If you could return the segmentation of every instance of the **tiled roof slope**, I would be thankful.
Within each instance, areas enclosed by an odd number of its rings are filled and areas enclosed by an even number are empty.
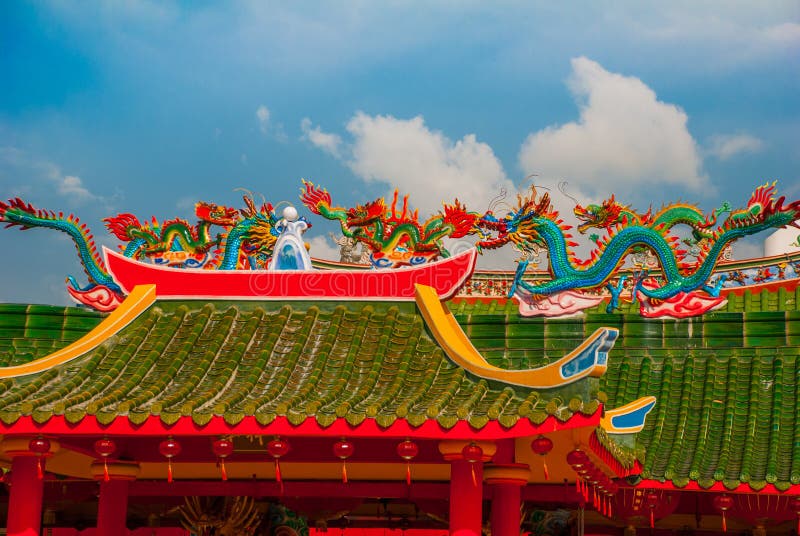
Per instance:
[[[94,328],[103,319],[102,314],[76,307],[62,307],[43,305],[0,304],[0,367],[18,365],[49,354],[73,342]]]
[[[659,399],[636,442],[646,450],[642,478],[671,482],[681,488],[693,480],[706,489],[719,482],[731,490],[745,483],[757,491],[770,482],[780,491],[800,482],[800,317],[793,291],[777,300],[778,293],[740,298],[753,312],[714,312],[698,318],[683,320],[646,320],[637,315],[589,313],[581,319],[546,320],[520,317],[514,312],[505,312],[505,303],[456,304],[452,308],[473,342],[489,359],[516,367],[533,366],[542,361],[541,354],[557,353],[568,333],[578,338],[602,325],[620,329],[620,337],[609,357],[609,369],[601,379],[601,399],[607,399],[607,407],[617,407],[650,394]]]
[[[726,295],[728,302],[716,312],[748,312],[793,311],[800,310],[800,285],[794,290],[781,287],[776,289],[756,288],[749,288],[744,290],[734,287],[733,291],[740,292],[741,296],[731,293]],[[482,297],[460,297],[449,303],[450,310],[455,314],[508,314],[517,315],[518,307],[516,300],[509,300],[499,297],[492,298]],[[638,314],[639,304],[623,301],[615,314]],[[584,312],[604,314],[607,304],[604,302]],[[793,282],[788,280],[787,285]]]
[[[577,411],[590,416],[598,410],[597,379],[585,379],[565,389],[538,392],[474,378],[450,362],[429,335],[414,305],[318,304],[210,304],[162,302],[151,308],[116,336],[82,358],[36,375],[0,381],[0,420],[10,424],[24,414],[41,423],[60,413],[73,423],[94,414],[102,424],[124,414],[133,422],[142,422],[153,414],[169,425],[186,415],[202,426],[217,414],[233,425],[249,415],[266,425],[280,415],[296,425],[313,416],[324,427],[343,417],[354,426],[368,417],[387,427],[401,417],[415,426],[433,418],[447,429],[463,420],[480,429],[493,419],[508,427],[525,418],[539,425],[551,414],[564,421]],[[570,349],[578,345],[582,339],[574,339]]]
[[[157,413],[166,423],[189,414],[199,423],[218,413],[233,423],[250,413],[265,424],[279,414],[298,422],[313,414],[322,425],[342,416],[355,423],[372,416],[385,426],[401,416],[416,424],[433,417],[447,427],[464,418],[479,428],[494,417],[507,426],[524,417],[540,423],[551,412],[564,419],[574,410],[590,413],[596,408],[595,392],[563,392],[553,401],[545,394],[486,383],[452,366],[428,335],[412,306],[352,305],[335,307],[298,304],[268,309],[239,303],[235,307],[158,304],[108,344],[76,363],[26,379],[0,381],[0,418],[9,423],[24,413],[43,421],[58,412],[75,421],[92,412],[104,421],[125,413],[135,422]],[[689,320],[645,320],[637,315],[590,312],[581,319],[548,320],[518,317],[514,304],[456,302],[450,307],[474,344],[495,365],[516,369],[540,365],[561,356],[601,325],[620,328],[620,337],[609,357],[609,370],[600,381],[600,398],[613,408],[649,394],[659,399],[637,440],[646,450],[643,477],[684,486],[693,480],[705,488],[719,482],[732,489],[746,482],[756,490],[771,482],[780,490],[800,482],[800,397],[797,384],[800,373],[800,313],[796,293],[758,293],[732,300],[737,312],[717,312]],[[9,341],[0,336],[0,348],[9,348]],[[596,389],[596,379],[581,388]]]

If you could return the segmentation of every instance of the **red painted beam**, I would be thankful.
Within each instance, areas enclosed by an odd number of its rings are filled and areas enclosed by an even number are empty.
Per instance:
[[[343,418],[339,418],[327,427],[323,427],[311,416],[298,425],[292,425],[286,417],[279,416],[268,425],[260,425],[254,416],[245,417],[237,424],[228,424],[222,416],[215,416],[204,426],[197,425],[190,416],[182,417],[173,425],[167,425],[156,415],[149,416],[141,425],[132,424],[125,416],[118,417],[107,425],[100,424],[93,415],[88,415],[76,423],[69,423],[63,415],[55,415],[43,423],[36,423],[31,416],[23,416],[12,424],[0,423],[0,434],[86,435],[91,434],[113,436],[121,435],[156,436],[170,435],[179,436],[248,435],[312,436],[323,437],[366,437],[440,439],[483,439],[488,440],[524,437],[561,430],[599,426],[602,406],[592,415],[575,414],[564,423],[550,415],[540,426],[523,417],[513,426],[505,428],[497,421],[490,421],[480,429],[473,428],[467,421],[460,421],[450,429],[443,428],[436,420],[427,420],[417,428],[400,418],[388,427],[382,427],[373,419],[368,418],[358,425],[352,426]]]
[[[338,481],[284,481],[285,495],[295,497],[327,497],[331,496],[361,498],[409,498],[409,491],[412,498],[448,500],[449,496],[449,482],[413,482],[410,488],[403,482],[376,482],[354,481],[344,484]],[[280,490],[274,481],[232,480],[227,481],[189,480],[178,480],[169,485],[166,481],[142,480],[129,482],[129,497],[177,497],[194,495],[223,496],[253,495],[258,496],[277,496]],[[52,479],[49,474],[44,483],[44,492],[47,500],[52,501],[74,500],[79,501],[96,500],[99,489],[99,482],[84,480],[66,480]],[[572,484],[530,484],[521,488],[522,500],[543,503],[577,504],[580,498]],[[484,484],[483,499],[491,500],[494,486]]]
[[[344,484],[340,482],[284,481],[284,497],[338,497],[361,498],[396,498],[441,499],[446,500],[449,496],[449,483],[414,482],[409,488],[405,483],[385,482],[351,482]],[[235,496],[280,497],[280,486],[274,481],[230,481],[175,481],[169,485],[163,481],[136,481],[130,483],[129,494],[132,497],[154,496]]]
[[[410,487],[402,482],[372,482],[352,481],[346,484],[336,481],[284,481],[284,495],[294,497],[327,497],[331,496],[361,498],[405,498],[448,499],[450,483],[446,482],[413,482]],[[164,481],[140,481],[130,482],[129,496],[186,496],[191,495],[206,496],[278,496],[280,492],[279,487],[274,481],[231,480],[227,481],[202,481],[180,480],[169,484]],[[522,488],[522,499],[526,501],[550,503],[577,504],[580,499],[573,485],[553,484],[530,484]],[[484,484],[483,497],[490,501],[494,487]]]
[[[341,437],[303,437],[287,439],[290,447],[289,453],[281,457],[281,463],[324,462],[332,462],[341,463],[332,450],[332,446]],[[396,438],[358,438],[354,440],[355,452],[347,461],[357,463],[361,462],[405,464],[404,460],[397,454],[397,446],[401,440]],[[127,436],[115,436],[114,440],[117,448],[112,457],[143,462],[154,462],[163,463],[166,459],[160,454],[158,446],[165,436],[149,436],[145,437]],[[181,453],[175,460],[182,463],[191,462],[215,463],[217,461],[212,449],[212,441],[217,436],[182,436],[177,438],[181,445]],[[272,463],[272,457],[267,454],[265,443],[260,445],[256,438],[251,441],[242,436],[234,437],[235,452],[226,459],[226,463]],[[98,457],[93,447],[97,436],[58,436],[62,448],[81,453],[92,458]],[[426,464],[440,464],[445,463],[438,449],[439,440],[415,440],[420,451],[413,461],[413,465]]]

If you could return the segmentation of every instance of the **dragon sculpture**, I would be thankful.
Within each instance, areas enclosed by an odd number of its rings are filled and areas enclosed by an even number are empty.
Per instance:
[[[212,239],[210,229],[213,225],[221,227],[227,231],[239,221],[239,210],[205,202],[199,202],[194,207],[199,222],[194,226],[182,218],[178,218],[159,223],[154,217],[151,222],[142,224],[134,214],[123,213],[104,219],[107,229],[120,240],[128,244],[123,251],[124,256],[134,257],[140,260],[147,259],[156,264],[163,264],[180,268],[199,268],[216,260],[213,256],[209,257],[209,250],[220,245],[225,235],[220,233]]]
[[[726,201],[709,216],[705,216],[701,210],[694,205],[686,203],[675,203],[664,206],[655,214],[650,210],[643,214],[637,212],[629,206],[616,201],[613,195],[599,204],[590,204],[585,207],[578,205],[574,208],[574,214],[581,222],[577,228],[580,233],[584,233],[591,228],[601,228],[609,231],[613,228],[618,228],[630,225],[635,225],[653,228],[664,228],[668,229],[680,224],[688,225],[692,230],[693,237],[697,241],[710,238],[720,215],[726,212],[730,212],[733,207]]]
[[[616,276],[626,257],[634,248],[643,247],[651,250],[658,260],[662,277],[656,280],[644,272],[637,277],[632,290],[633,295],[647,301],[647,307],[672,300],[670,307],[675,306],[674,300],[697,300],[699,291],[716,300],[724,278],[720,277],[711,285],[709,280],[724,248],[734,240],[769,229],[793,225],[800,215],[800,200],[784,205],[784,197],[774,199],[775,183],[757,188],[744,209],[732,211],[719,227],[708,229],[696,264],[685,263],[678,248],[679,238],[669,234],[670,225],[643,223],[641,219],[628,221],[624,216],[620,224],[608,225],[609,234],[587,260],[578,259],[570,249],[578,244],[571,240],[570,226],[565,225],[545,194],[538,199],[534,188],[529,197],[520,197],[519,206],[505,217],[499,219],[490,214],[483,216],[475,225],[498,233],[496,237],[479,241],[479,247],[491,247],[500,242],[544,244],[548,252],[551,280],[535,283],[528,282],[523,279],[528,263],[527,259],[519,262],[510,294],[516,293],[526,299],[543,299],[566,291],[595,293],[605,286],[611,294],[610,309],[616,308],[625,278],[613,285],[608,282]],[[690,308],[693,315],[720,305],[714,300],[706,306]],[[648,309],[651,317],[660,314]]]
[[[4,202],[0,201],[0,222],[6,222],[6,228],[16,226],[23,230],[39,227],[58,230],[69,235],[75,245],[85,273],[90,283],[82,288],[73,276],[66,276],[67,290],[74,299],[101,311],[110,311],[117,307],[122,300],[122,291],[106,270],[104,264],[97,251],[93,235],[85,224],[81,223],[77,216],[38,209],[18,198]]]
[[[206,203],[198,203],[196,212],[201,221],[194,227],[183,220],[175,219],[160,224],[154,219],[149,224],[141,224],[135,216],[123,214],[105,220],[110,231],[127,245],[122,249],[125,256],[173,266],[225,270],[263,268],[272,254],[272,249],[280,233],[279,220],[271,204],[265,203],[257,209],[251,197],[244,196],[246,208],[240,211],[234,209]],[[74,277],[67,276],[67,291],[78,302],[104,312],[115,309],[123,299],[123,292],[108,272],[97,250],[93,234],[76,216],[36,208],[16,197],[6,202],[0,201],[0,222],[5,222],[7,227],[16,226],[23,230],[39,227],[53,229],[66,233],[74,242],[83,268],[89,282],[84,286],[79,285]],[[208,229],[212,225],[220,225],[224,231],[212,239]]]
[[[656,229],[669,229],[682,224],[691,228],[691,236],[680,239],[687,248],[675,252],[685,257],[699,257],[702,250],[702,243],[710,238],[719,217],[726,212],[730,212],[732,207],[727,201],[707,216],[695,205],[679,202],[663,206],[656,214],[650,209],[645,213],[637,212],[629,206],[618,202],[613,195],[599,205],[590,204],[585,207],[579,204],[574,208],[574,214],[580,222],[577,229],[583,235],[591,228],[604,229],[608,232],[613,228],[618,229],[628,225],[639,225]],[[649,249],[639,246],[631,251],[648,260],[655,261]],[[592,233],[590,240],[597,243],[599,236]],[[728,259],[730,253],[730,243],[723,256]]]
[[[533,195],[527,197],[517,194],[518,205],[503,216],[498,218],[491,209],[475,221],[475,227],[482,239],[475,243],[478,251],[502,248],[507,244],[512,244],[514,248],[523,253],[522,260],[527,258],[527,254],[533,251],[537,251],[547,245],[531,226],[529,215],[536,212],[542,212],[546,207],[542,202],[537,206],[535,198],[535,187],[531,187]],[[567,245],[575,246],[578,244],[571,241]],[[572,238],[572,235],[565,235],[566,238]]]
[[[401,212],[397,211],[398,194],[396,190],[391,206],[387,207],[383,198],[348,209],[332,205],[331,195],[326,191],[305,180],[300,200],[309,210],[327,219],[339,222],[343,235],[365,245],[371,251],[370,260],[376,268],[384,268],[422,264],[440,257],[448,257],[449,253],[443,243],[444,237],[461,238],[475,231],[474,226],[479,214],[468,212],[457,199],[453,205],[444,204],[443,210],[433,215],[423,223],[419,222],[417,211],[410,211],[408,207],[408,197],[404,196]]]

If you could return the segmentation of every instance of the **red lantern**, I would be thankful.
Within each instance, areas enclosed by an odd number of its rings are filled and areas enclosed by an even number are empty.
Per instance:
[[[116,450],[116,445],[114,441],[107,438],[97,440],[94,444],[94,449],[97,454],[103,458],[104,472],[104,481],[108,482],[111,479],[108,471],[107,460]]]
[[[348,481],[346,466],[346,459],[354,453],[354,444],[343,438],[333,445],[333,451],[335,455],[342,460],[342,479],[343,483],[347,483]]]
[[[588,492],[583,481],[582,476],[589,472],[589,466],[593,465],[587,454],[581,450],[576,449],[569,452],[566,457],[567,463],[575,470],[578,475],[576,479],[576,492],[587,500],[587,496]]]
[[[181,451],[181,446],[177,441],[170,437],[159,444],[159,452],[168,459],[168,483],[173,483],[173,477],[172,458],[178,455]]]
[[[478,486],[474,465],[477,462],[482,460],[483,456],[483,451],[481,447],[474,443],[469,443],[462,448],[462,455],[465,460],[471,464],[471,471],[473,483],[474,486]]]
[[[397,454],[406,461],[406,479],[407,485],[411,486],[411,480],[410,461],[418,455],[419,449],[416,443],[408,439],[405,440],[397,445]]]
[[[584,466],[589,460],[589,459],[585,452],[576,449],[568,453],[566,459],[569,464],[576,470]]]
[[[660,498],[656,492],[652,491],[645,496],[645,503],[650,510],[650,529],[654,528],[654,513],[655,509],[658,505]]]
[[[722,516],[722,524],[723,532],[727,532],[726,513],[733,505],[733,499],[731,496],[724,494],[715,497],[713,501],[714,506],[721,512]]]
[[[269,455],[273,457],[275,466],[275,477],[280,487],[280,493],[283,494],[284,487],[283,486],[282,476],[279,463],[279,458],[280,458],[288,453],[290,449],[289,443],[277,437],[267,443],[267,451]]]
[[[553,448],[553,441],[545,436],[541,435],[531,442],[531,448],[533,452],[541,456],[542,456],[544,477],[546,481],[549,481],[549,473],[545,457]]]
[[[464,446],[462,450],[462,455],[467,462],[471,463],[475,463],[482,460],[483,455],[483,451],[481,447],[475,443],[471,443]]]
[[[40,436],[41,437],[31,439],[29,443],[29,450],[37,456],[37,475],[40,480],[44,477],[42,463],[41,459],[43,456],[49,453],[51,445],[49,440]]]
[[[231,440],[224,438],[216,439],[212,444],[212,451],[218,459],[218,464],[221,470],[221,476],[223,481],[227,481],[227,474],[224,462],[225,458],[231,455],[234,450],[234,446]]]

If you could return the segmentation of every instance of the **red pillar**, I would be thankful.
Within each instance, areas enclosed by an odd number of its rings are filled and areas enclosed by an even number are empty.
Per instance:
[[[126,528],[129,485],[136,477],[139,471],[138,463],[134,462],[115,460],[109,461],[104,465],[102,461],[97,460],[91,464],[91,472],[94,478],[100,481],[100,492],[98,508],[97,527],[96,536],[117,536],[127,534]],[[105,480],[105,471],[107,471],[110,480]]]
[[[530,473],[528,466],[524,464],[509,463],[511,464],[490,464],[485,469],[485,479],[492,487],[491,518],[491,536],[519,536],[521,517],[520,511],[521,499],[521,487],[527,484]]]
[[[7,534],[11,536],[38,536],[40,532],[43,494],[43,480],[38,477],[37,465],[39,461],[36,457],[28,455],[20,455],[13,457],[11,471],[11,484],[8,511]],[[42,458],[40,463],[44,464],[46,460]]]
[[[476,443],[483,450],[483,458],[479,461],[473,462],[465,461],[461,450],[471,441],[448,441],[440,441],[439,448],[445,459],[451,463],[450,485],[449,526],[450,534],[454,536],[480,536],[482,524],[483,480],[483,462],[490,460],[495,451],[494,443],[481,441]]]
[[[129,481],[125,480],[111,480],[107,482],[104,481],[100,483],[100,493],[98,509],[97,531],[96,536],[118,536],[126,534],[127,530],[126,526],[128,498]]]
[[[481,532],[482,521],[483,479],[483,461],[471,463],[463,460],[451,460],[450,505],[449,511],[450,525],[450,534],[461,536],[479,536]]]

